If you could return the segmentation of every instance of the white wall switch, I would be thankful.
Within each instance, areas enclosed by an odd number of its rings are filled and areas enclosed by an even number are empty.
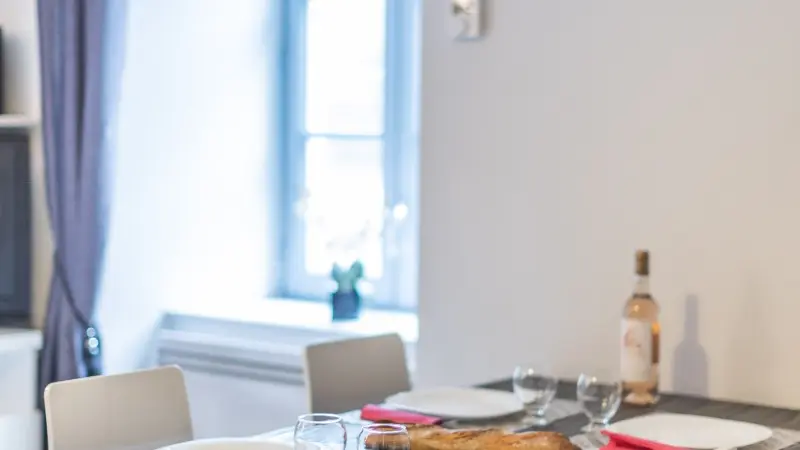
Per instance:
[[[483,33],[484,0],[451,0],[451,13],[454,24],[455,39],[460,40],[471,40],[481,38]]]

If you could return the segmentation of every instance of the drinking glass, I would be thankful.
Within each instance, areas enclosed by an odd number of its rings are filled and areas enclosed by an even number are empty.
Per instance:
[[[596,430],[606,427],[618,410],[622,399],[622,383],[618,378],[602,377],[596,375],[584,373],[580,375],[578,379],[576,392],[578,401],[584,413],[589,420],[588,430]]]
[[[358,437],[357,450],[410,450],[411,446],[409,436],[405,426],[394,424],[381,424],[377,423],[364,426]]]
[[[547,420],[544,413],[556,395],[558,380],[556,377],[545,371],[539,371],[529,366],[520,366],[515,368],[512,379],[513,383],[513,390],[515,394],[523,404],[526,414],[525,423],[532,425],[543,426],[547,424]]]
[[[333,414],[306,414],[298,417],[294,431],[294,450],[344,450],[347,439],[347,435],[345,426],[341,417]]]

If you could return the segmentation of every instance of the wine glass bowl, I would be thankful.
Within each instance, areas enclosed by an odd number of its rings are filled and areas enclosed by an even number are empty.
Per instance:
[[[374,423],[363,427],[358,437],[357,446],[357,450],[410,450],[411,444],[409,435],[405,426],[396,424]]]
[[[543,426],[547,424],[545,413],[547,409],[552,402],[556,395],[559,380],[548,372],[537,370],[530,366],[519,366],[515,368],[512,378],[513,392],[523,404],[526,414],[525,422],[531,425]]]
[[[294,446],[295,450],[344,450],[347,439],[347,432],[343,421],[340,416],[333,414],[323,414],[315,413],[298,416],[294,431]]]
[[[577,381],[576,392],[578,401],[584,413],[590,421],[589,428],[605,428],[617,412],[620,406],[622,398],[622,384],[619,379],[609,378],[603,378],[589,374],[581,374]]]

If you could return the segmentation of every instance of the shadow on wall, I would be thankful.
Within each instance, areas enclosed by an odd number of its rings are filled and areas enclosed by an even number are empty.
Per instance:
[[[688,295],[685,302],[684,331],[683,339],[676,348],[673,367],[673,388],[675,392],[700,396],[708,396],[709,372],[707,354],[698,339],[699,310],[697,297],[693,295]]]

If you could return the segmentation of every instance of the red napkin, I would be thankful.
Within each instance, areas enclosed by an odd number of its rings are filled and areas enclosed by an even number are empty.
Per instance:
[[[361,411],[361,419],[376,422],[388,422],[402,424],[413,424],[432,425],[441,423],[442,419],[434,417],[392,409],[384,408],[377,405],[369,404],[363,407]]]
[[[631,436],[616,433],[605,430],[600,432],[609,438],[609,443],[601,450],[687,450],[682,448],[643,439]]]

